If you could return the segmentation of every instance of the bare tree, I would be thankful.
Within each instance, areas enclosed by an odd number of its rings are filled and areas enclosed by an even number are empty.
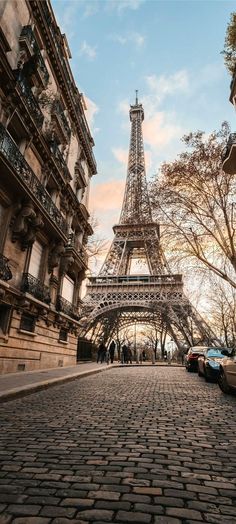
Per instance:
[[[234,290],[231,286],[219,279],[212,276],[210,280],[209,290],[207,296],[209,302],[211,321],[211,325],[222,341],[227,347],[235,347],[236,343],[236,295]]]
[[[223,53],[226,67],[231,74],[235,74],[236,60],[236,12],[232,12],[231,15],[230,21],[227,27],[225,42]]]
[[[215,132],[207,137],[201,132],[192,133],[182,139],[190,151],[183,152],[173,163],[163,163],[159,177],[153,181],[151,194],[155,216],[165,224],[163,236],[167,252],[171,253],[176,259],[187,259],[203,268],[207,268],[236,288],[236,254],[235,231],[236,222],[235,207],[236,175],[225,174],[221,168],[221,156],[229,135],[229,126],[225,122],[219,132]]]
[[[151,353],[154,353],[155,357],[155,361],[157,358],[157,351],[160,335],[160,327],[156,324],[151,324],[153,325],[149,325],[145,326],[145,329],[141,331],[141,336],[143,337],[144,341],[143,345],[145,350],[146,349],[146,345],[151,351]]]
[[[89,272],[91,272],[92,267],[96,265],[98,263],[98,259],[103,256],[106,252],[108,248],[109,243],[107,239],[102,238],[97,234],[97,230],[99,225],[97,218],[93,215],[91,215],[90,218],[90,224],[92,227],[93,231],[93,235],[89,236],[88,239],[86,251],[87,251],[89,262]]]

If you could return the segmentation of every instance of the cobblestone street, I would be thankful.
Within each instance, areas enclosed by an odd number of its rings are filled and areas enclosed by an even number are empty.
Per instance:
[[[22,399],[14,400],[0,405],[0,421],[1,425],[0,444],[1,463],[0,478],[0,524],[80,524],[90,522],[101,523],[110,522],[125,523],[170,524],[207,522],[219,524],[236,523],[236,397],[223,395],[216,384],[207,384],[195,374],[187,373],[184,368],[160,367],[139,367],[115,368],[103,373],[38,392]]]

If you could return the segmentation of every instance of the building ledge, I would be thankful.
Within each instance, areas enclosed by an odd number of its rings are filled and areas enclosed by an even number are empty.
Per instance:
[[[26,330],[19,329],[18,332],[24,334],[28,335],[32,337],[33,337],[37,336],[37,333],[28,331]]]
[[[232,174],[236,174],[236,133],[231,133],[226,147],[224,153],[223,151],[222,160],[222,167],[225,173]]]

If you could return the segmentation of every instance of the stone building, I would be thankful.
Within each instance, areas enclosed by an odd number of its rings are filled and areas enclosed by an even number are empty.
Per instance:
[[[236,133],[231,133],[229,137],[227,145],[225,151],[224,150],[222,161],[223,159],[223,170],[227,173],[232,174],[236,174]],[[233,104],[234,108],[236,108],[236,69],[235,72],[232,77],[230,85],[230,95],[229,99],[232,104]]]
[[[96,173],[96,165],[92,150],[94,143],[86,120],[84,99],[76,86],[69,64],[70,52],[66,36],[59,30],[50,2],[46,0],[1,0],[0,5],[0,149],[0,372],[4,373],[72,365],[76,363],[77,335],[81,303],[80,292],[88,262],[86,247],[88,236],[93,233],[89,223],[88,198],[91,177]]]

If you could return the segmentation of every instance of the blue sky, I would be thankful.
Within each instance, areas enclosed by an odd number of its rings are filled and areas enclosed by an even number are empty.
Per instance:
[[[135,89],[139,89],[139,99],[143,104],[145,113],[144,134],[147,174],[148,178],[157,172],[162,161],[173,160],[183,147],[180,139],[185,133],[199,129],[209,132],[220,127],[221,121],[228,120],[234,132],[236,128],[236,122],[233,106],[228,102],[230,77],[225,68],[222,53],[227,25],[236,2],[223,0],[53,0],[52,4],[60,29],[66,33],[72,55],[71,66],[77,85],[87,98],[89,122],[96,144],[94,151],[98,167],[98,174],[92,179],[91,198],[91,211],[95,212],[100,224],[99,234],[103,237],[112,238],[112,225],[118,221],[126,175],[126,165],[130,131],[128,114],[129,104],[134,102]]]

